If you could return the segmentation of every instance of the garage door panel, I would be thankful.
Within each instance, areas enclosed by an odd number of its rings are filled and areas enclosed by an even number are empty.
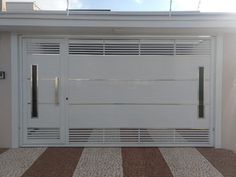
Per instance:
[[[213,102],[213,88],[214,77],[212,73],[214,68],[212,43],[210,38],[180,36],[176,37],[158,37],[154,39],[147,39],[143,36],[138,39],[131,38],[127,39],[108,37],[101,39],[91,37],[79,39],[75,36],[71,38],[64,37],[60,39],[52,38],[45,39],[40,37],[32,38],[23,38],[23,67],[22,72],[23,84],[23,117],[22,124],[23,144],[27,145],[106,146],[127,146],[166,146],[171,145],[182,146],[209,146],[213,144]]]
[[[204,118],[198,118],[198,116],[195,120],[194,118],[193,124],[193,128],[200,129],[209,129],[211,124],[210,115],[210,105],[208,104],[207,103],[204,107]],[[197,110],[198,112],[198,109]]]
[[[197,79],[198,67],[202,65],[205,69],[205,79],[209,79],[209,66],[210,62],[209,57],[202,56],[197,58],[196,56],[192,57],[186,57],[160,56],[97,56],[69,56],[69,79],[119,79],[124,80],[141,79],[145,80],[158,79]]]
[[[42,79],[50,78],[54,78],[58,76],[58,73],[60,73],[60,59],[58,55],[30,55],[30,59],[28,63],[29,63],[29,67],[31,67],[31,65],[37,65],[38,67],[38,77]],[[31,69],[29,68],[27,69],[28,73],[27,74],[30,79],[31,73]],[[46,62],[47,64],[44,63]]]
[[[56,104],[56,92],[55,79],[50,79],[46,80],[38,80],[38,91],[37,96],[38,94],[38,103],[39,103]],[[28,81],[28,85],[29,91],[27,94],[28,94],[28,103],[30,103],[32,98],[31,87],[31,83],[32,82]]]
[[[183,104],[198,104],[198,81],[81,81],[73,80],[69,82],[69,104],[77,104],[100,103],[146,103]],[[204,94],[206,98],[205,103],[209,103],[209,91]],[[205,87],[207,91],[209,88],[209,82],[205,82]]]
[[[189,128],[193,127],[193,122],[197,117],[197,106],[191,105],[168,105],[170,106],[162,105],[147,105],[149,106],[141,105],[92,105],[69,105],[69,124],[70,128],[89,128],[93,127],[100,128],[135,128],[139,127],[158,128]]]
[[[60,108],[58,105],[48,104],[38,104],[38,113],[39,111],[38,117],[34,118],[31,118],[31,111],[28,112],[28,125],[31,127],[59,127],[60,113]],[[28,110],[31,110],[31,104],[28,104]]]

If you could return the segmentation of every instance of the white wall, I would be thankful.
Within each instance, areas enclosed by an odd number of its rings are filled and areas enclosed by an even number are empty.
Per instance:
[[[223,100],[222,104],[223,108],[222,127],[222,140],[223,148],[225,148],[233,150],[236,152],[236,34],[228,34],[224,36],[224,46],[223,77],[223,96],[222,100]]]
[[[0,33],[0,71],[5,71],[6,73],[6,79],[4,80],[0,80],[0,147],[10,147],[11,145],[11,91],[10,93],[11,87],[11,63],[10,56],[11,58],[10,49],[10,33]]]

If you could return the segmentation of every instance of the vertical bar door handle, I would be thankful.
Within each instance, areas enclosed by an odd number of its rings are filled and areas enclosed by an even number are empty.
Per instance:
[[[38,118],[38,66],[36,65],[32,65],[31,68],[31,117],[34,118]]]
[[[199,98],[198,113],[198,117],[200,118],[204,118],[204,67],[199,67],[199,95],[198,93]]]
[[[55,104],[59,104],[59,81],[60,81],[59,77],[56,77],[55,80]]]

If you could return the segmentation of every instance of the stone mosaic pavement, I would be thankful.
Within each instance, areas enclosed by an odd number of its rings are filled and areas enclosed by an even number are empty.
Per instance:
[[[0,149],[0,177],[236,177],[236,154],[230,151],[220,149],[206,148],[135,148],[129,147],[131,148],[32,148],[6,149]]]

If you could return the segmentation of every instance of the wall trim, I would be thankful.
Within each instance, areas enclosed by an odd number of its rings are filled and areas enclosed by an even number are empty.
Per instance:
[[[18,48],[18,43],[17,34],[15,33],[11,33],[11,121],[12,125],[11,134],[12,132],[11,139],[11,148],[18,148],[19,146],[19,118],[20,114],[19,107],[19,83],[18,85],[19,81],[18,75],[19,76]]]
[[[215,127],[215,148],[221,148],[222,146],[222,123],[222,81],[223,63],[223,37],[222,35],[218,35],[216,38],[216,54],[215,61],[216,59],[215,72],[215,103],[214,107]]]

